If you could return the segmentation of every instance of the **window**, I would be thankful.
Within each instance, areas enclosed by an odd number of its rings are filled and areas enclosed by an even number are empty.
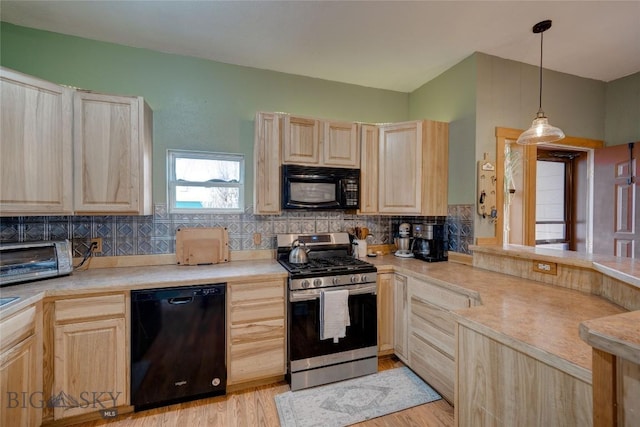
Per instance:
[[[244,156],[240,154],[234,154],[176,150],[168,150],[167,154],[168,172],[168,209],[170,213],[227,212],[242,212],[244,208]]]
[[[577,220],[575,216],[576,196],[577,192],[574,188],[574,181],[575,159],[581,156],[579,152],[560,150],[550,150],[538,149],[537,158],[536,203],[536,223],[535,232],[536,246],[569,250],[576,250],[576,238],[575,225]]]
[[[568,237],[568,223],[566,204],[566,183],[565,179],[566,171],[566,166],[564,162],[537,160],[536,206],[536,246],[544,245],[567,249]]]

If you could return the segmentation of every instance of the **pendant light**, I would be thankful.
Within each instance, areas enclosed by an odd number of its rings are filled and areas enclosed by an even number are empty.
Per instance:
[[[534,25],[532,31],[536,34],[540,33],[541,39],[539,77],[539,109],[533,122],[531,127],[520,135],[517,140],[517,144],[529,145],[549,143],[563,139],[566,136],[562,130],[549,124],[548,119],[542,109],[542,75],[543,37],[543,33],[550,28],[552,24],[552,20],[545,20]]]

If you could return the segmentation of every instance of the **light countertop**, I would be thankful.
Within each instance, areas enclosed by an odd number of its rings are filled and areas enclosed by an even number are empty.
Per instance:
[[[395,272],[419,278],[426,278],[431,282],[464,294],[478,301],[481,305],[455,312],[460,323],[558,368],[591,384],[591,347],[579,337],[579,327],[582,322],[627,312],[627,310],[600,297],[586,293],[450,262],[429,263],[417,260],[399,258],[388,255],[374,258],[372,263],[385,267],[392,266]]]
[[[591,347],[579,337],[580,323],[625,314],[626,310],[600,297],[577,291],[554,286],[452,262],[430,263],[418,260],[397,258],[391,255],[365,259],[378,267],[379,273],[395,272],[431,282],[466,295],[476,302],[476,306],[455,312],[459,322],[584,380],[591,383]],[[70,276],[2,288],[1,297],[20,296],[20,300],[0,309],[0,319],[7,317],[24,307],[46,297],[55,297],[137,289],[226,282],[244,282],[254,280],[284,279],[288,273],[274,260],[238,261],[208,266],[181,266],[173,265],[95,269],[75,272]],[[636,273],[635,265],[620,274]],[[618,319],[625,324],[633,319],[622,317]],[[585,260],[576,259],[570,262],[587,263]],[[615,269],[616,264],[607,264],[607,268]],[[630,335],[638,337],[631,328]],[[594,328],[599,324],[586,323]]]
[[[14,285],[0,288],[1,297],[19,296],[20,300],[0,307],[0,320],[45,297],[57,297],[138,289],[196,285],[224,282],[244,282],[254,280],[282,279],[287,277],[287,272],[275,260],[254,260],[250,261],[237,261],[212,265],[187,266],[181,265],[146,266],[91,269],[84,271],[75,271],[71,275],[24,284]]]
[[[640,311],[635,311],[586,321],[581,323],[580,328],[580,337],[591,346],[623,358],[640,365]]]
[[[584,254],[576,252],[522,246],[518,245],[508,245],[504,246],[472,246],[473,251],[520,258],[546,260],[591,269],[625,283],[640,292],[640,260],[594,254]],[[579,329],[580,337],[591,346],[615,355],[640,364],[640,310],[617,315],[607,316],[595,316],[591,319],[581,322]]]

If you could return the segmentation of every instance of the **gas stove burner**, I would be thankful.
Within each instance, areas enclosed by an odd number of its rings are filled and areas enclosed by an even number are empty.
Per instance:
[[[331,287],[357,284],[371,281],[375,282],[377,269],[370,263],[354,258],[350,254],[351,247],[347,233],[329,233],[327,234],[301,235],[292,234],[278,235],[278,261],[289,273],[289,281],[290,289],[301,289]],[[303,264],[289,262],[289,255],[292,243],[296,240],[314,242],[307,245],[311,250],[308,256],[308,262]]]
[[[363,261],[348,256],[346,257],[312,258],[306,263],[301,264],[297,263],[291,263],[285,260],[280,260],[282,265],[290,271],[311,271],[316,269],[329,270],[338,270],[353,267],[365,266],[370,264]]]

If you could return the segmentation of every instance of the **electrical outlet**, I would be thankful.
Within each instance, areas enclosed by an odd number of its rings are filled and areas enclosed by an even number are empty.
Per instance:
[[[253,236],[253,241],[255,246],[259,246],[261,244],[262,238],[261,233],[254,233]]]
[[[533,260],[533,271],[545,274],[557,275],[557,263],[549,262],[545,261]]]
[[[94,253],[102,253],[102,238],[98,238],[100,237],[96,238],[92,238],[90,242],[90,243],[92,246],[95,242],[95,247],[93,248],[91,252]]]

